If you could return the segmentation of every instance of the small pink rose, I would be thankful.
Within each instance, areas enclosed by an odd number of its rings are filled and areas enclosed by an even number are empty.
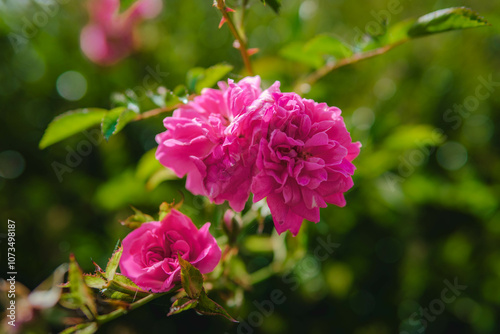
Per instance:
[[[217,266],[221,257],[221,251],[215,239],[209,232],[210,223],[206,223],[198,230],[189,217],[173,209],[161,222],[151,222],[145,223],[125,237],[123,241],[123,252],[120,262],[120,268],[122,273],[143,289],[157,293],[168,291],[173,288],[176,282],[180,282],[180,266],[178,260],[178,254],[203,273],[209,273]]]

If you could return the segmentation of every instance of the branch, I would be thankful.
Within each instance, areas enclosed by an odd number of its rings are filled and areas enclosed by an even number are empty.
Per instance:
[[[391,44],[372,50],[355,54],[349,58],[345,58],[340,60],[336,62],[330,62],[325,65],[309,75],[304,79],[297,82],[294,87],[294,91],[300,94],[305,92],[305,88],[304,85],[312,85],[320,79],[332,71],[341,67],[356,63],[362,60],[370,58],[385,53],[395,47],[407,41],[409,39],[405,39],[393,44]]]
[[[108,322],[128,313],[128,312],[140,307],[153,300],[168,293],[155,293],[147,296],[133,303],[127,308],[121,308],[107,314],[103,315],[97,315],[96,320],[97,324],[100,325]]]
[[[238,48],[240,52],[246,69],[249,75],[254,75],[247,48],[247,43],[245,35],[239,33],[232,19],[229,15],[226,9],[228,8],[225,3],[225,0],[216,0],[214,4],[221,13],[231,32],[235,39],[238,44]]]
[[[171,106],[158,108],[147,111],[136,116],[136,118],[132,121],[137,121],[153,117],[163,113],[170,112],[178,108],[183,105],[185,105],[185,103],[181,102]],[[187,97],[188,102],[189,101],[193,100],[196,95],[192,94]]]

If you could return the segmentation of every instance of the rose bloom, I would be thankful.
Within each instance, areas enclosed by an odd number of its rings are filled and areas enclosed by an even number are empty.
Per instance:
[[[294,93],[280,93],[278,81],[261,96],[262,104],[256,112],[262,116],[261,130],[257,132],[261,137],[256,165],[258,173],[253,180],[251,189],[254,194],[254,203],[266,197],[278,234],[288,229],[296,236],[304,218],[317,223],[320,219],[320,208],[324,208],[329,203],[345,207],[344,193],[353,186],[352,176],[356,167],[351,162],[359,153],[361,144],[353,143],[342,118],[340,109],[305,99]]]
[[[174,286],[176,282],[180,282],[180,266],[178,260],[178,253],[184,259],[189,262],[202,273],[209,273],[217,266],[221,257],[221,251],[214,238],[209,232],[210,223],[206,223],[198,230],[189,217],[174,209],[160,222],[146,222],[125,237],[122,243],[123,251],[120,261],[121,272],[141,288],[145,290],[157,293],[169,291]]]
[[[174,111],[172,116],[164,119],[164,124],[167,131],[157,135],[156,139],[158,146],[156,157],[163,165],[170,168],[180,177],[187,175],[186,188],[194,194],[208,196],[215,204],[220,204],[227,200],[232,208],[237,211],[241,211],[248,200],[258,146],[250,150],[251,128],[238,126],[238,119],[247,114],[252,104],[260,95],[260,77],[246,77],[236,84],[230,79],[227,84],[220,82],[219,89],[204,89],[201,94],[192,101]]]

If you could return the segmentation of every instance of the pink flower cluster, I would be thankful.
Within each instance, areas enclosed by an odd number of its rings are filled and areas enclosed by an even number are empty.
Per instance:
[[[162,0],[138,0],[129,8],[124,12],[120,14],[120,0],[89,0],[88,5],[88,10],[90,18],[90,23],[82,29],[80,41],[81,48],[85,55],[92,61],[101,65],[110,65],[115,63],[128,55],[134,48],[136,44],[134,38],[134,29],[142,20],[154,18],[161,12],[162,6]]]
[[[180,177],[187,175],[186,188],[194,194],[207,196],[218,205],[226,200],[235,211],[242,211],[251,191],[254,203],[266,197],[278,233],[290,230],[296,236],[304,218],[317,223],[320,218],[319,209],[330,203],[339,206],[345,206],[344,193],[353,186],[352,178],[355,168],[351,161],[359,154],[360,143],[353,143],[342,118],[340,109],[305,99],[294,93],[281,93],[278,81],[265,91],[260,90],[260,77],[248,77],[236,83],[229,79],[228,84],[219,83],[219,89],[206,89],[191,102],[174,111],[173,115],[163,120],[167,131],[157,135],[158,147],[156,157],[165,166],[170,168]]]

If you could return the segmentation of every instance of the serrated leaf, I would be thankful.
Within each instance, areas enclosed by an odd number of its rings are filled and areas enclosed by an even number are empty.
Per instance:
[[[197,299],[200,295],[203,289],[203,277],[199,270],[192,265],[192,264],[185,260],[178,253],[178,260],[181,267],[181,282],[184,289],[187,295],[192,299]]]
[[[198,305],[198,301],[196,299],[180,298],[173,303],[167,316],[171,316],[171,315],[180,313],[187,310],[194,308]]]
[[[453,30],[470,28],[488,25],[488,22],[477,13],[470,9],[465,7],[453,7],[436,11],[425,15],[417,19],[415,23],[409,28],[408,35],[413,38],[427,35],[437,33]]]
[[[151,216],[142,212],[134,207],[132,207],[135,213],[134,215],[128,217],[125,221],[121,221],[121,224],[128,227],[132,229],[135,229],[139,227],[144,223],[147,222],[154,221],[154,218]]]
[[[92,334],[96,332],[98,328],[98,325],[94,322],[90,322],[92,323],[84,323],[80,324],[67,328],[61,332],[59,333],[62,334]]]
[[[132,303],[136,301],[137,301],[138,298],[130,294],[115,290],[107,288],[101,291],[104,296],[108,298],[128,303]]]
[[[113,279],[115,275],[117,268],[118,268],[120,259],[123,252],[123,247],[119,246],[115,250],[109,260],[106,267],[105,275],[108,280],[109,281]]]
[[[353,53],[349,46],[345,45],[344,43],[337,39],[328,35],[320,34],[315,37],[306,43],[304,47],[304,53],[312,53],[324,55],[329,55],[333,56],[337,59],[340,59],[350,57]]]
[[[126,124],[127,124],[136,118],[137,114],[135,112],[123,107],[119,107],[111,110],[103,116],[101,127],[101,131],[105,139],[108,140],[112,135],[116,134],[124,128]]]
[[[88,287],[98,289],[102,289],[107,286],[108,283],[106,279],[101,276],[97,274],[84,274],[84,279],[85,283]]]
[[[202,314],[207,315],[219,315],[223,316],[229,320],[233,322],[239,322],[231,316],[224,308],[214,301],[208,297],[204,289],[203,289],[198,299],[198,304],[195,308],[196,311]]]
[[[94,318],[97,313],[95,302],[92,297],[92,293],[89,288],[85,283],[83,273],[74,256],[70,254],[70,260],[68,274],[68,280],[70,284],[69,288],[70,290],[70,297],[75,305],[79,307],[86,315],[90,319]]]
[[[117,291],[131,295],[141,299],[151,294],[143,290],[139,287],[131,280],[127,277],[121,274],[116,273],[113,279],[109,283],[108,288]]]
[[[261,0],[261,1],[264,5],[268,4],[278,15],[281,5],[282,1],[280,0]]]
[[[54,118],[47,128],[39,144],[39,148],[43,149],[60,141],[100,123],[107,111],[105,109],[93,108],[86,108],[66,112]]]

